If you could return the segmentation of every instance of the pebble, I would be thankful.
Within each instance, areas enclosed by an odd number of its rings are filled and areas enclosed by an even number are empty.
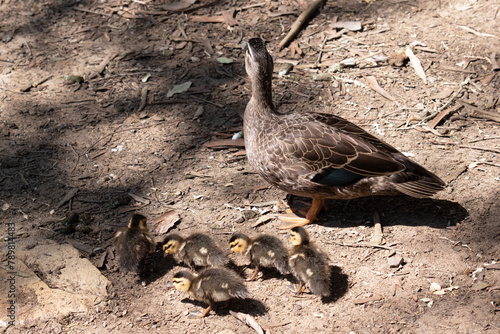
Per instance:
[[[403,262],[403,257],[400,256],[400,255],[396,255],[388,258],[388,263],[391,268],[394,267],[399,267]]]

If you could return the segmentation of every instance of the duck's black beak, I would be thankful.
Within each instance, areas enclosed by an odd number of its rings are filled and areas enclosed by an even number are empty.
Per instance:
[[[248,48],[248,42],[244,41],[243,43],[242,41],[241,47],[244,52],[246,52]]]

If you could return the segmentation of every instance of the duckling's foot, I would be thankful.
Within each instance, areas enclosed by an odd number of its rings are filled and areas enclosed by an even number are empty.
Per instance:
[[[301,282],[297,289],[297,285],[291,284],[288,287],[293,293],[298,295],[299,294],[303,293],[306,287],[304,283]]]
[[[210,305],[201,313],[200,311],[195,311],[189,314],[188,318],[193,319],[199,319],[204,317],[207,316],[210,311],[212,307],[212,304],[208,304]],[[196,315],[200,313],[202,314],[200,315]]]
[[[248,281],[254,281],[257,277],[259,271],[258,267],[256,267],[253,273],[250,278],[245,279]]]

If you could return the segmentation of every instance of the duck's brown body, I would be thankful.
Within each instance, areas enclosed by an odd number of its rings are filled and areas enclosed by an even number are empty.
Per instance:
[[[249,164],[268,182],[282,190],[291,194],[313,198],[313,206],[306,217],[299,225],[303,225],[315,219],[318,212],[324,205],[324,199],[348,199],[376,195],[400,195],[404,194],[419,198],[429,197],[444,187],[444,182],[434,174],[405,156],[395,148],[373,136],[351,122],[334,115],[310,112],[297,113],[284,115],[277,113],[273,103],[271,87],[273,63],[261,39],[256,38],[249,41],[245,59],[246,69],[252,83],[252,96],[245,111],[244,120],[245,145]]]

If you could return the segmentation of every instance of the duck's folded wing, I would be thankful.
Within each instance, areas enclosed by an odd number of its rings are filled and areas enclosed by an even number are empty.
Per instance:
[[[311,173],[317,173],[327,180],[329,177],[338,175],[346,177],[365,176],[378,176],[391,175],[405,169],[404,165],[393,157],[390,152],[385,152],[371,142],[372,138],[365,138],[359,134],[368,134],[361,129],[362,132],[355,133],[336,128],[330,125],[311,121],[307,123],[301,122],[300,127],[293,128],[282,142],[281,148],[288,156],[292,157],[291,161],[297,164],[301,164],[309,169]]]

